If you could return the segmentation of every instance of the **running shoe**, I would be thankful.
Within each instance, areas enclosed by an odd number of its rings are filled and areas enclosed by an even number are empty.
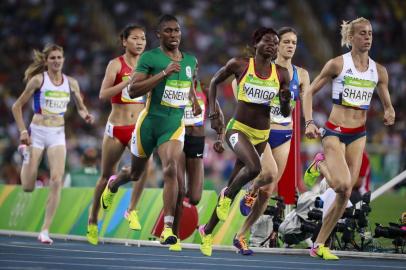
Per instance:
[[[180,241],[180,239],[178,238],[176,243],[171,245],[170,244],[169,250],[172,251],[178,251],[176,252],[182,251],[182,247]]]
[[[247,191],[247,192],[244,196],[240,201],[240,211],[243,216],[248,216],[251,211],[253,205],[257,197],[255,194],[255,196],[251,194],[251,193]]]
[[[97,245],[98,243],[98,226],[95,224],[88,224],[87,228],[87,232],[86,236],[89,243],[93,245]]]
[[[173,229],[169,227],[165,227],[160,236],[160,243],[164,245],[171,244],[169,245],[173,245],[176,244],[178,239],[177,238],[174,234],[172,230]]]
[[[200,249],[203,255],[207,256],[211,256],[212,254],[212,247],[213,239],[212,234],[207,234],[207,236],[204,230],[205,226],[206,225],[200,225],[198,229],[201,239]]]
[[[129,228],[133,230],[141,230],[141,225],[139,221],[138,212],[139,211],[133,210],[130,211],[126,210],[124,216],[124,217],[129,223]]]
[[[244,236],[237,237],[237,235],[235,235],[233,241],[233,246],[237,248],[238,249],[240,254],[248,256],[253,254],[254,253],[253,250],[249,249],[249,248]]]
[[[216,209],[216,213],[218,218],[220,221],[224,221],[227,219],[232,201],[231,198],[226,197],[224,194],[224,193],[227,188],[226,186],[225,188],[223,188],[220,194],[220,198],[217,205]]]
[[[109,188],[109,184],[117,177],[114,175],[112,176],[111,176],[107,184],[105,189],[102,194],[100,201],[102,209],[106,211],[106,212],[110,210],[112,204],[116,193],[111,192]]]
[[[45,231],[41,231],[38,237],[38,239],[41,243],[45,244],[49,244],[49,245],[53,244],[53,240],[50,238],[47,230],[43,230]]]
[[[310,250],[310,256],[313,257],[317,257],[321,258],[325,260],[337,260],[340,258],[333,254],[332,254],[330,249],[321,244],[320,244],[316,247],[312,247]]]
[[[308,188],[312,188],[315,184],[316,183],[319,176],[320,176],[320,172],[318,166],[319,162],[326,160],[323,153],[317,153],[314,158],[314,159],[310,165],[307,169],[304,175],[304,182]]]

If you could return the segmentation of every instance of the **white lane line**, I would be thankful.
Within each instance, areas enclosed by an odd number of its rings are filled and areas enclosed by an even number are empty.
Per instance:
[[[98,264],[72,263],[53,262],[49,262],[41,261],[43,262],[34,261],[30,261],[24,260],[26,261],[18,260],[4,260],[0,259],[0,262],[18,263],[29,264],[36,264],[55,265],[59,265],[76,266],[97,267],[102,268],[100,267],[107,268],[114,268],[135,269],[148,269],[161,270],[165,270],[169,268],[154,267],[152,267],[124,266],[108,265],[102,264]]]
[[[93,264],[79,263],[70,263],[35,261],[6,260],[0,259],[0,262],[22,263],[33,264],[59,265],[74,266],[83,266],[102,267],[113,268],[136,269],[154,269],[158,270],[165,269],[165,270],[170,269],[179,269],[179,264],[183,264],[183,266],[190,265],[185,262],[168,262],[174,264],[174,268],[160,268],[155,267],[133,266],[108,265],[104,264],[97,264],[91,263]],[[261,266],[232,264],[196,263],[191,263],[191,265],[199,266],[208,266],[227,267],[231,267],[234,269],[245,269],[249,268],[262,269],[272,269],[276,270],[280,269],[285,270],[283,269],[290,270],[308,270],[309,268],[296,267],[276,266]],[[132,262],[154,262],[163,263],[162,261],[156,260],[151,260],[147,261],[141,260],[129,260]],[[312,268],[312,270],[326,270],[326,268]],[[187,269],[191,270],[194,269],[189,267],[182,269]],[[125,261],[128,262],[128,260]]]
[[[351,267],[350,269],[357,267],[381,268],[386,269],[389,267],[392,269],[406,269],[406,267],[393,265],[389,266],[375,265],[349,264],[342,261],[335,263],[325,263],[324,261],[310,262],[294,262],[288,261],[272,260],[234,259],[218,258],[200,257],[200,259],[206,259],[214,259],[223,261],[244,262],[256,262],[267,263],[267,266],[249,265],[243,266],[246,268],[270,268],[269,264],[275,263],[279,263],[284,265],[283,269],[304,269],[302,268],[287,268],[286,264],[291,264],[309,265],[326,266],[347,267]],[[35,254],[29,254],[13,253],[2,253],[5,254],[19,256],[49,257],[52,258],[62,258],[66,259],[68,257],[75,260],[85,259],[94,260],[116,261],[133,262],[147,262],[162,263],[162,260],[151,259],[149,260],[142,260],[125,257],[126,258],[115,258],[95,257],[73,256],[69,256],[66,254],[62,256]],[[224,263],[215,262],[211,263],[205,262],[196,262],[196,259],[199,259],[193,256],[180,256],[174,255],[170,257],[180,257],[184,258],[186,257],[194,260],[193,262],[183,261],[175,261],[173,260],[169,261],[165,261],[165,263],[170,264],[180,264],[201,265],[226,266],[224,267],[231,266],[238,267],[242,265],[232,265],[228,263],[222,264]],[[152,254],[142,254],[143,257],[150,256]],[[140,256],[140,254],[130,254],[133,256]],[[312,270],[316,270],[321,268],[316,268],[312,267]],[[122,253],[117,253],[116,255],[122,255]],[[153,256],[160,256],[157,254],[153,254]],[[100,253],[98,252],[94,252],[95,254]]]
[[[385,259],[406,260],[406,255],[404,254],[387,253],[367,252],[339,251],[335,251],[336,255],[342,258],[354,258],[358,259],[362,258],[369,259]],[[153,247],[166,248],[157,241],[140,240],[116,238],[109,238],[99,237],[99,243],[108,244],[120,244],[141,247]],[[256,254],[261,254],[292,255],[308,255],[308,250],[304,249],[269,248],[263,248],[251,247]],[[52,238],[67,241],[75,241],[88,244],[86,236],[58,234],[51,234]],[[0,230],[0,235],[9,236],[9,237],[14,236],[30,237],[37,238],[38,233],[6,230]],[[235,251],[234,246],[218,245],[213,245],[213,251]],[[199,244],[185,243],[182,246],[187,250],[199,250]]]

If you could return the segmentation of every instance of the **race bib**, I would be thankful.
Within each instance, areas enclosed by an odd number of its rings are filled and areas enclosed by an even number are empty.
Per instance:
[[[68,103],[69,103],[70,99],[70,93],[68,92],[60,91],[46,90],[44,94],[44,106],[42,106],[43,113],[44,112],[50,114],[61,114],[65,112],[66,112]]]
[[[162,96],[161,105],[162,105],[175,108],[185,108],[189,101],[188,97],[191,85],[191,81],[168,80],[166,82],[164,91]]]
[[[128,85],[122,90],[121,95],[121,101],[125,103],[144,103],[145,101],[145,100],[144,96],[133,98],[131,98],[128,92],[130,86]],[[122,79],[122,81],[128,81],[130,77],[128,76],[123,76]]]
[[[184,120],[185,126],[202,126],[203,124],[204,119],[205,105],[203,101],[202,100],[198,100],[198,102],[202,110],[202,113],[197,116],[194,116],[191,102],[189,102],[185,108],[184,113]]]
[[[246,82],[244,84],[241,93],[242,96],[238,98],[251,103],[260,104],[270,104],[270,101],[275,98],[278,92],[279,87],[279,83],[275,81],[270,81],[262,80],[252,76],[247,76]]]
[[[291,113],[288,117],[284,117],[281,112],[281,109],[279,97],[277,97],[272,100],[270,110],[270,117],[272,122],[275,123],[282,124],[286,124],[292,122]],[[291,90],[291,96],[290,105],[291,111],[293,110],[296,104],[296,102],[294,99],[294,94]]]
[[[369,107],[373,94],[374,90],[376,86],[376,83],[372,81],[364,80],[359,79],[346,76],[344,79],[344,88],[342,94],[342,105],[354,107],[363,109],[367,109]]]

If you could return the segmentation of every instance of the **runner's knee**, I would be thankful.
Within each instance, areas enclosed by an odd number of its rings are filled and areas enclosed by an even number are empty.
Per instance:
[[[167,161],[169,162],[163,167],[163,173],[166,179],[172,179],[176,180],[176,162],[172,160],[171,161]]]
[[[49,187],[52,189],[57,189],[57,190],[61,189],[63,184],[61,179],[56,177],[55,175],[55,177],[51,177],[50,181],[49,182]]]
[[[269,184],[275,181],[278,173],[277,169],[273,170],[269,170],[263,169],[260,174],[259,177],[265,183]]]
[[[352,190],[352,186],[350,181],[343,181],[334,186],[334,190],[336,193],[347,197],[349,198]]]

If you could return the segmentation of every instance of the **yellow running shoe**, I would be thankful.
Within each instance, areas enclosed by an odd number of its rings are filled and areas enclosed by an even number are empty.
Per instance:
[[[176,243],[171,245],[170,244],[169,250],[171,251],[175,251],[179,252],[182,251],[182,247],[180,241],[180,239],[178,238]]]
[[[320,162],[325,160],[324,154],[322,153],[317,153],[314,158],[314,159],[305,172],[304,177],[303,179],[305,184],[309,189],[313,187],[316,183],[320,175],[319,168],[318,170],[318,165]]]
[[[164,245],[170,244],[171,245],[176,244],[178,239],[177,238],[174,234],[172,230],[173,229],[169,227],[165,227],[160,236],[160,243]]]
[[[109,180],[107,185],[106,186],[105,190],[104,190],[100,199],[101,206],[104,211],[109,211],[113,202],[115,194],[117,194],[110,191],[109,187],[109,183],[114,180],[113,175]]]
[[[220,221],[224,221],[227,219],[232,201],[231,198],[226,197],[224,194],[224,193],[227,188],[226,186],[225,188],[223,188],[220,194],[220,198],[217,205],[216,210],[217,217],[218,217]]]
[[[86,236],[89,243],[93,245],[97,245],[98,243],[98,226],[95,224],[88,224],[87,228],[87,232]]]
[[[201,239],[200,249],[203,255],[207,256],[211,256],[212,254],[212,247],[213,239],[212,234],[207,234],[206,236],[204,229],[205,225],[201,225],[198,230],[200,235]]]
[[[310,256],[314,257],[318,257],[323,259],[326,260],[338,260],[339,258],[339,257],[331,253],[331,250],[327,247],[321,244],[319,244],[319,246],[315,248],[314,247],[310,249]]]
[[[130,211],[126,210],[124,216],[124,217],[129,223],[129,228],[133,230],[141,230],[141,225],[139,221],[138,212],[139,211],[133,210]]]

